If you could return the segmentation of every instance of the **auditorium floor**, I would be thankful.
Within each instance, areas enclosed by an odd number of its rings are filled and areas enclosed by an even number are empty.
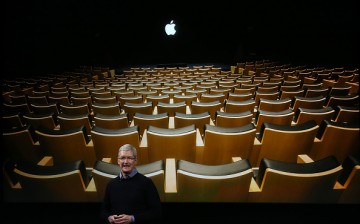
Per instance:
[[[227,203],[223,204],[215,203],[163,203],[163,210],[164,215],[162,223],[166,224],[171,223],[242,223],[295,223],[303,224],[314,223],[324,223],[328,224],[337,223],[344,223],[346,218],[357,216],[359,205],[349,205],[307,204],[303,205],[295,204],[255,204]],[[99,223],[100,203],[65,203],[61,204],[53,203],[39,203],[35,204],[31,203],[3,203],[2,214],[3,221],[10,220],[14,223]]]

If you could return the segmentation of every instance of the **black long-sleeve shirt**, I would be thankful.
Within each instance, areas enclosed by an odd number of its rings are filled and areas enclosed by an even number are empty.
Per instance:
[[[162,207],[159,195],[155,186],[151,179],[137,172],[136,175],[127,179],[122,179],[118,176],[110,181],[107,186],[101,212],[101,219],[106,222],[108,222],[108,217],[115,214],[118,215],[122,214],[133,215],[135,219],[135,223],[146,223],[152,221],[160,221],[162,214]]]

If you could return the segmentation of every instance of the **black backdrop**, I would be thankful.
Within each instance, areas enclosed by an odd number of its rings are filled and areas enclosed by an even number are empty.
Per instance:
[[[43,74],[66,70],[81,65],[118,67],[137,64],[182,63],[215,63],[234,64],[239,61],[268,59],[281,61],[287,63],[314,65],[358,67],[359,55],[359,18],[356,0],[344,0],[333,3],[324,0],[316,1],[236,1],[226,0],[209,2],[205,1],[184,1],[176,0],[164,2],[156,1],[116,0],[87,1],[59,0],[48,1],[44,0],[20,1],[6,0],[3,44],[5,63],[3,75],[24,74]],[[164,26],[173,19],[177,26],[177,36],[169,38],[165,35]]]

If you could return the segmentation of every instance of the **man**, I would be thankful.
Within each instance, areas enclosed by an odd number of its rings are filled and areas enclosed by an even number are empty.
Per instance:
[[[160,198],[157,190],[151,179],[138,172],[135,166],[137,162],[137,151],[135,147],[129,144],[125,144],[119,148],[118,155],[118,163],[121,169],[120,175],[110,181],[107,186],[104,199],[101,210],[101,216],[102,220],[112,223],[126,224],[131,223],[149,223],[153,221],[155,223],[159,222],[162,215],[162,210]]]

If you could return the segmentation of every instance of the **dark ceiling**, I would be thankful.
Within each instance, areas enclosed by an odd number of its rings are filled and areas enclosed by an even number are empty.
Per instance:
[[[94,65],[115,67],[132,64],[183,63],[218,63],[233,64],[239,61],[268,59],[300,64],[319,64],[329,66],[338,66],[359,67],[359,20],[357,1],[342,0],[332,4],[327,1],[238,1],[225,0],[221,1],[192,1],[188,2],[177,0],[169,2],[112,0],[92,1],[55,0],[49,1],[17,1],[7,0],[6,5],[3,43],[5,62],[4,74],[15,73],[34,73],[66,70],[79,65]],[[172,20],[176,23],[177,35],[170,38],[165,35],[164,25]]]

